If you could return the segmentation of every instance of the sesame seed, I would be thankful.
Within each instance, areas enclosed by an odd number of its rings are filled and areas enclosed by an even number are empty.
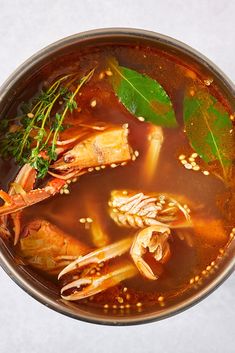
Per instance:
[[[127,162],[123,162],[122,161],[121,166],[123,166],[127,165]]]
[[[197,165],[195,161],[191,162],[192,167],[195,167]]]
[[[212,261],[211,264],[211,266],[214,266],[215,265],[215,261]]]
[[[90,106],[93,108],[96,106],[97,102],[95,99],[90,102]]]
[[[123,292],[127,292],[128,288],[127,290],[127,287],[124,287],[123,290]]]
[[[126,299],[129,300],[130,300],[131,297],[130,294],[126,294]]]
[[[184,165],[187,164],[187,160],[183,159],[182,161],[181,159],[181,163]]]
[[[96,168],[95,166],[95,170],[98,171],[101,169],[98,165]]]
[[[235,235],[235,228],[233,228],[232,230],[232,234],[233,232]]]
[[[113,305],[112,308],[115,309],[117,308],[117,305]]]
[[[29,113],[27,114],[28,118],[33,118],[34,116],[34,114],[33,113]]]
[[[184,166],[185,168],[189,170],[192,169],[192,165],[188,163],[187,162]]]
[[[60,194],[63,194],[64,192],[64,190],[62,188],[60,191]]]
[[[130,124],[126,123],[121,126],[125,129],[127,129],[129,125]]]
[[[92,168],[88,168],[88,172],[91,172],[95,169],[91,167]]]
[[[64,189],[64,194],[70,194],[70,191],[68,189]]]
[[[117,301],[120,303],[124,303],[122,302],[124,301],[122,297],[117,297]]]
[[[206,267],[206,270],[209,271],[211,270],[211,266],[210,265]]]
[[[193,166],[193,170],[196,171],[200,170],[200,168],[197,164],[196,166]]]
[[[117,166],[117,164],[113,163],[109,166],[112,168],[116,168]]]
[[[106,70],[105,73],[107,76],[112,76],[113,74],[111,70]]]
[[[207,78],[209,79],[205,79],[204,82],[206,86],[210,86],[213,81],[213,79],[211,78]]]
[[[181,154],[183,155],[181,155],[177,158],[179,158],[179,160],[184,160],[186,158],[185,155]]]
[[[163,302],[164,301],[164,297],[163,296],[159,296],[158,299],[159,302]]]
[[[137,158],[139,156],[139,152],[136,150],[135,152],[134,150],[134,154]]]
[[[235,115],[231,114],[230,116],[230,120],[233,121],[235,120]]]
[[[209,175],[210,173],[207,171],[203,171],[204,176],[205,175]]]
[[[110,305],[106,304],[105,303],[104,308],[108,309],[106,308],[109,308],[109,306]]]
[[[195,281],[196,283],[199,279],[199,276],[197,276],[199,275],[195,276]]]
[[[207,272],[204,270],[202,272],[203,275],[206,275]]]
[[[145,118],[143,117],[138,117],[138,120],[142,122],[146,121],[145,120]]]
[[[124,305],[120,305],[119,307],[120,309],[124,309],[125,306]]]
[[[224,249],[220,248],[222,249],[219,250],[220,254],[224,254]]]
[[[194,153],[190,156],[195,159],[196,158],[198,157],[198,154],[196,153]]]
[[[93,221],[93,219],[89,217],[87,219],[86,217],[86,221],[89,223],[92,223]]]
[[[101,169],[105,169],[107,167],[105,165],[101,165]]]
[[[101,72],[99,75],[99,79],[102,80],[103,79],[105,75],[104,72]]]
[[[72,182],[75,182],[73,183],[77,182],[78,179],[76,177],[72,179]]]
[[[132,157],[132,161],[135,161],[136,160],[136,156],[134,154]]]
[[[86,223],[86,219],[84,218],[80,218],[79,221],[81,223]]]
[[[141,301],[140,303],[139,301],[136,305],[137,307],[141,307],[142,305]]]
[[[190,162],[194,162],[196,160],[192,157],[190,157],[189,160]]]
[[[126,304],[125,306],[126,308],[130,308],[130,304]]]
[[[190,279],[189,283],[192,284],[194,283],[194,278]]]
[[[127,190],[123,190],[122,193],[124,195],[128,195],[128,191]],[[235,229],[235,228],[234,227],[234,229]]]

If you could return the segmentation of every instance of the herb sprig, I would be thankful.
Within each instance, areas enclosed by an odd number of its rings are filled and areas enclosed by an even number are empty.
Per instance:
[[[60,132],[66,128],[63,124],[66,116],[68,112],[72,113],[78,107],[75,99],[82,86],[89,81],[93,74],[95,69],[93,69],[78,82],[76,89],[72,91],[71,87],[78,78],[74,74],[66,75],[60,78],[56,81],[47,89],[42,91],[31,103],[22,107],[23,114],[13,119],[2,119],[0,122],[0,131],[2,131],[0,138],[0,156],[4,158],[14,157],[17,163],[21,165],[28,163],[38,171],[37,178],[43,178],[47,173],[51,162],[57,160],[56,146]]]

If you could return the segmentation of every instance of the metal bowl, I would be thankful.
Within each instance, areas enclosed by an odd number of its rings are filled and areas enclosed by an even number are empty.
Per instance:
[[[27,82],[38,73],[40,68],[49,63],[53,64],[74,52],[79,48],[88,48],[94,46],[106,44],[146,44],[153,47],[157,46],[184,57],[184,59],[205,70],[211,74],[217,84],[230,101],[234,99],[235,93],[235,88],[231,81],[210,61],[202,55],[188,46],[172,38],[159,34],[153,32],[135,29],[123,28],[111,28],[107,29],[94,30],[74,35],[58,41],[35,54],[20,66],[9,78],[3,85],[0,90],[0,116],[4,116],[8,112],[10,107],[27,85]],[[123,316],[112,313],[106,314],[100,310],[92,310],[88,307],[84,308],[62,300],[55,288],[49,286],[32,272],[20,264],[17,264],[12,253],[1,238],[0,240],[0,263],[2,267],[15,282],[23,289],[34,298],[48,307],[73,318],[97,324],[116,325],[128,325],[141,324],[158,320],[169,317],[182,311],[197,303],[204,298],[219,286],[232,272],[235,267],[235,241],[232,242],[226,254],[221,261],[218,270],[208,278],[208,280],[194,292],[187,297],[182,298],[168,307],[160,309],[152,309],[138,313],[134,313]]]

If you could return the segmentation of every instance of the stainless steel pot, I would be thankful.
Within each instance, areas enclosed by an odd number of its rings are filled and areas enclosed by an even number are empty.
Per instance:
[[[89,31],[74,35],[61,40],[49,46],[35,54],[20,66],[9,78],[3,85],[0,90],[0,116],[4,116],[11,104],[17,96],[27,84],[28,78],[33,76],[41,68],[48,62],[55,62],[60,59],[65,55],[75,52],[77,48],[85,48],[102,44],[116,43],[139,44],[144,44],[160,47],[179,55],[183,55],[189,62],[193,62],[211,73],[212,76],[226,96],[234,100],[235,92],[235,88],[231,81],[210,61],[202,55],[188,46],[176,40],[160,34],[143,30],[123,28],[111,28]],[[89,308],[80,307],[68,302],[61,300],[58,292],[52,287],[46,285],[37,277],[26,268],[16,263],[12,254],[4,242],[0,238],[0,262],[2,267],[17,284],[29,294],[37,300],[50,308],[73,318],[93,323],[111,325],[131,325],[145,323],[162,319],[178,313],[186,309],[195,304],[204,298],[214,290],[230,275],[235,267],[235,240],[231,245],[227,253],[215,274],[211,275],[207,281],[188,297],[181,300],[169,307],[159,310],[159,308],[123,316],[112,313],[106,314],[100,310],[92,310]]]

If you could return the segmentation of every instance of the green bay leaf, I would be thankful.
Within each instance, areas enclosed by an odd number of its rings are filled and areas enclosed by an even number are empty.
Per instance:
[[[228,113],[225,108],[215,97],[211,95],[206,87],[198,86],[197,88],[194,84],[193,90],[186,92],[184,100],[184,121],[186,133],[192,147],[206,163],[218,161],[221,167],[224,179],[226,179],[231,166],[234,153],[234,136],[232,122]],[[195,94],[190,95],[191,91]]]
[[[112,58],[107,62],[113,74],[110,78],[114,90],[120,101],[126,108],[130,112],[137,117],[142,117],[147,121],[151,122],[156,125],[172,128],[177,126],[174,110],[170,99],[163,87],[155,80],[145,75],[139,73],[131,69],[121,66],[119,66],[116,60]]]

